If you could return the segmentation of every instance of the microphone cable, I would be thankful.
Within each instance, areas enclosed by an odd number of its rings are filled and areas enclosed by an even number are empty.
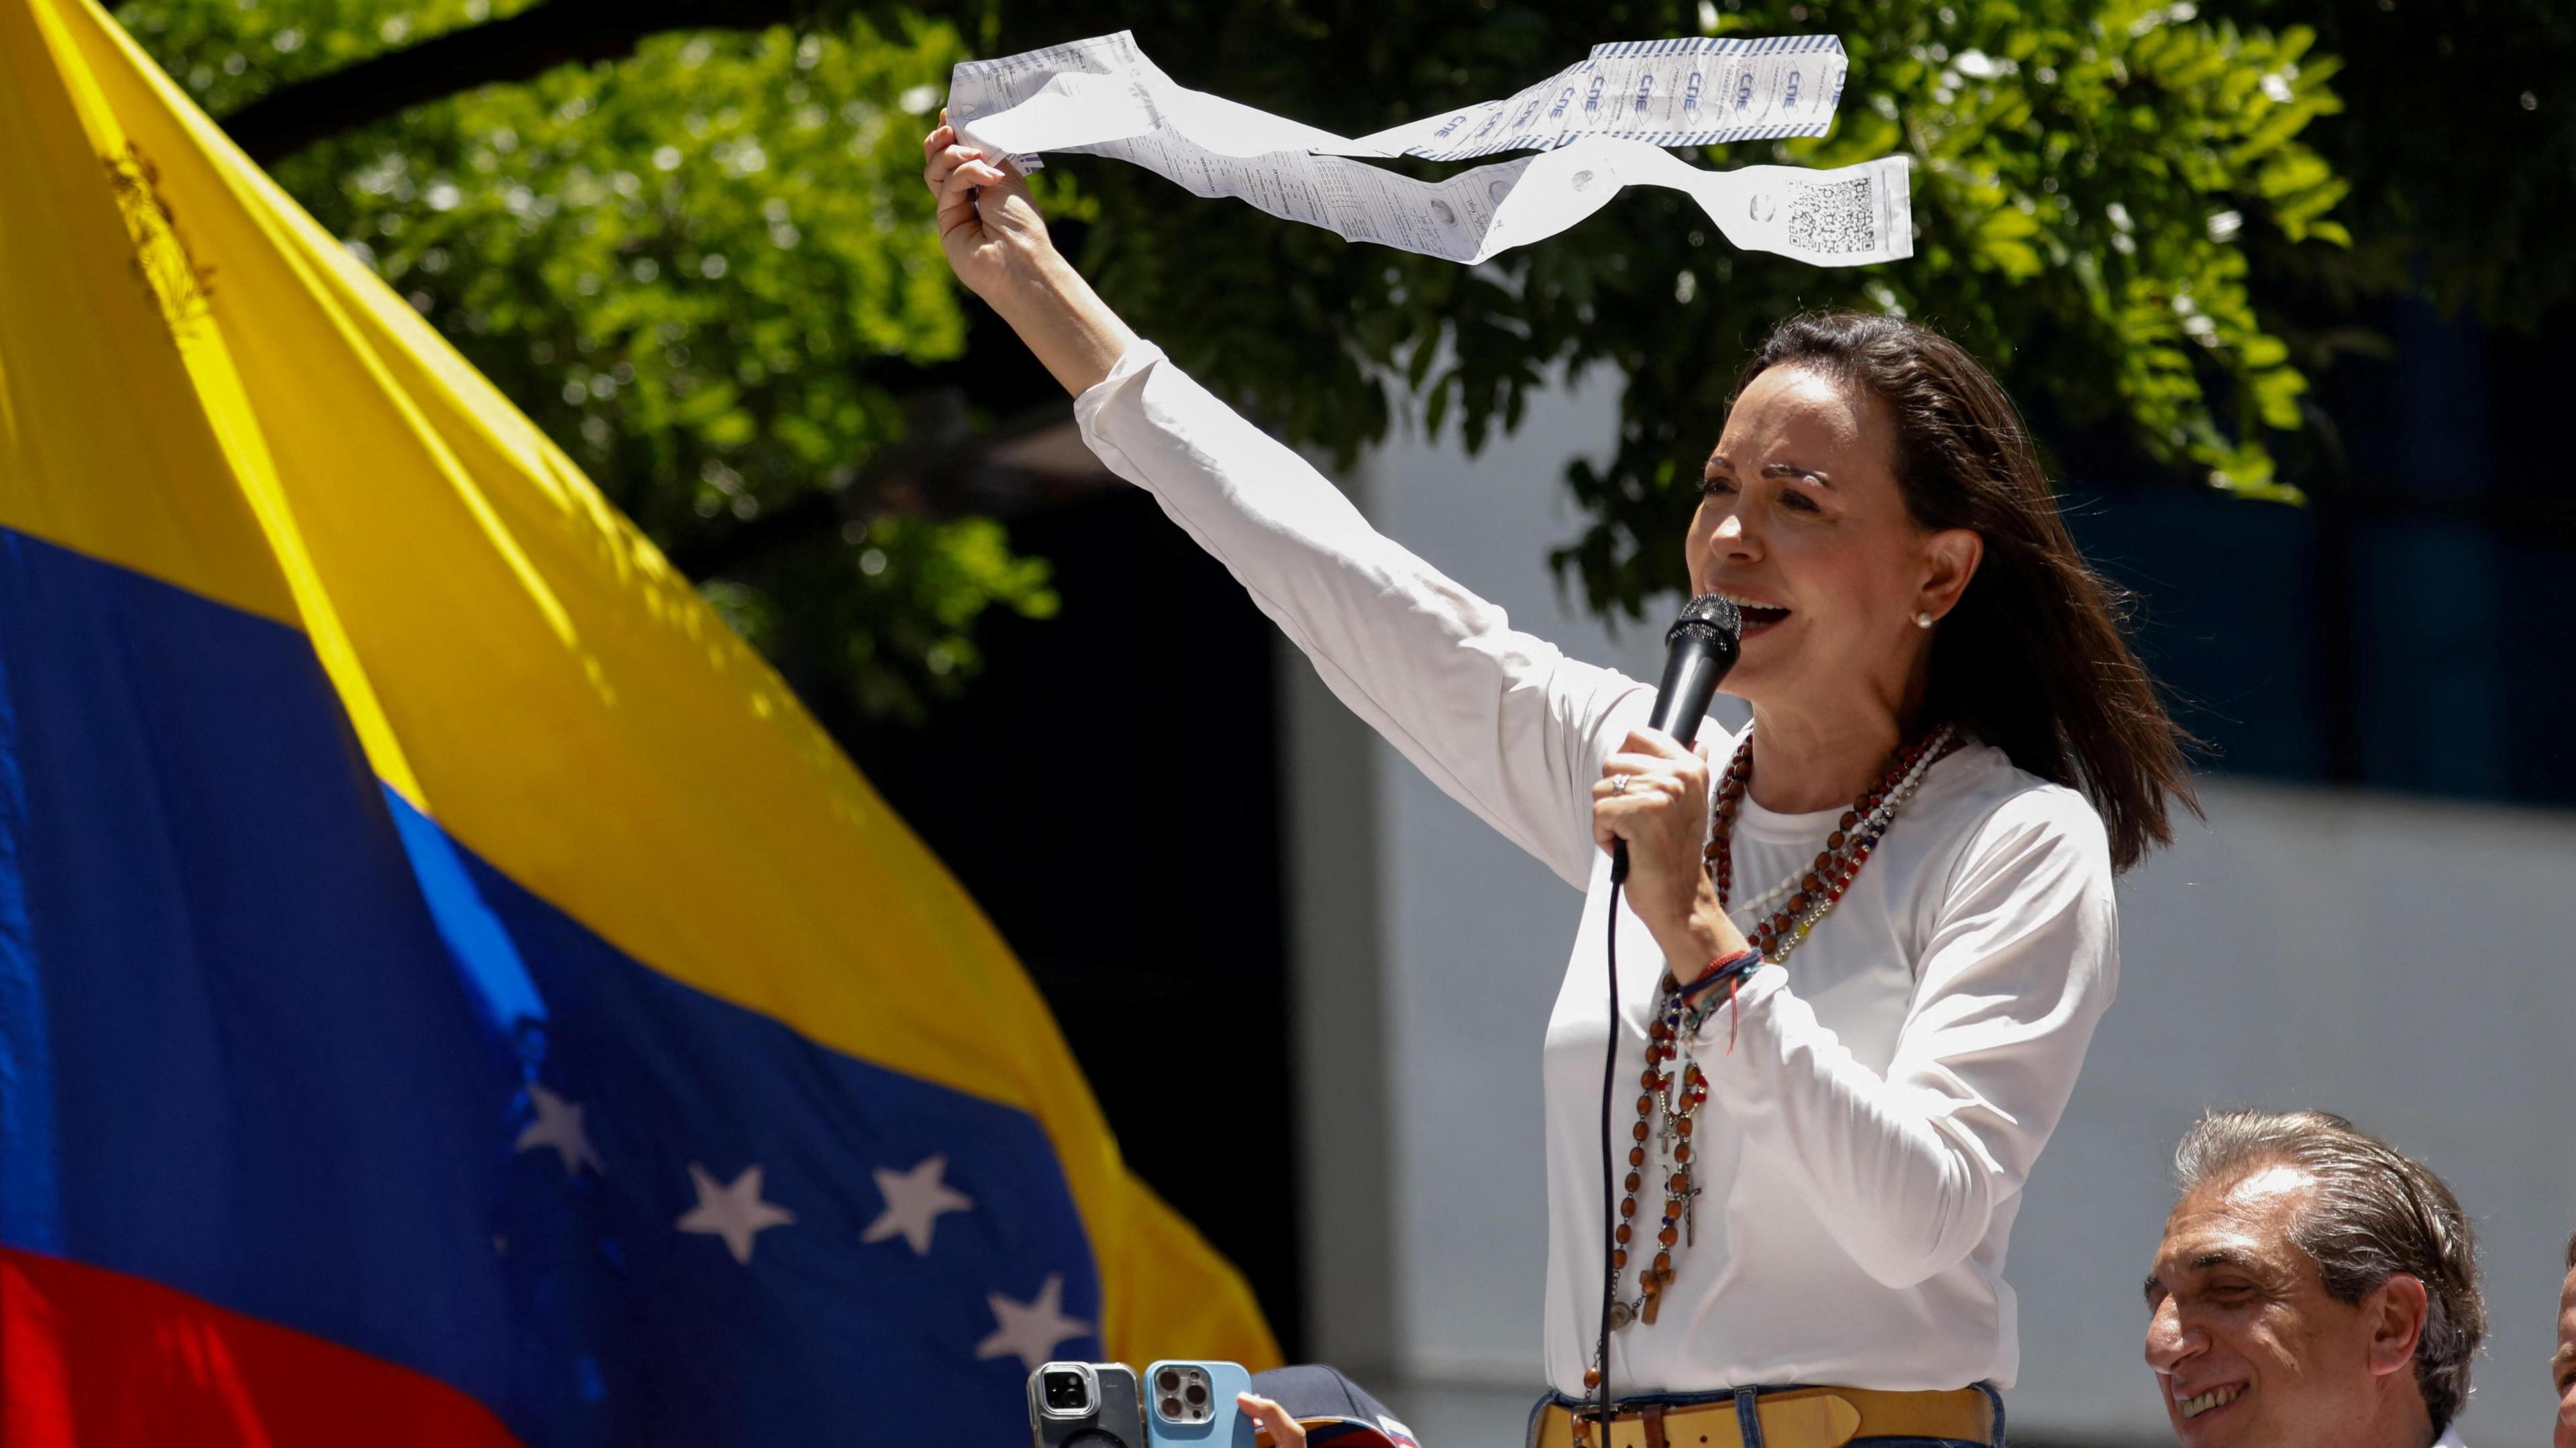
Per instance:
[[[1604,1211],[1604,1277],[1596,1352],[1597,1419],[1600,1431],[1599,1448],[1610,1448],[1610,1373],[1607,1354],[1616,1287],[1616,1237],[1613,1153],[1613,1123],[1617,1062],[1617,1046],[1621,1025],[1617,971],[1617,919],[1626,870],[1615,867],[1609,896],[1606,936],[1608,1024],[1601,1103],[1602,1202]]]

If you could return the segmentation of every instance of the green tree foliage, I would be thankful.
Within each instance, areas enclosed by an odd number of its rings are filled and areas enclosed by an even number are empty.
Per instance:
[[[2339,209],[2357,240],[2348,252],[2257,253],[2257,272],[2288,271],[2320,287],[2326,309],[2348,309],[2355,296],[2415,290],[2443,308],[2471,307],[2490,326],[2526,329],[2576,296],[2576,250],[2564,242],[2576,229],[2576,95],[2567,85],[2576,68],[2576,9],[2553,0],[2213,0],[2206,8],[2248,23],[2313,27],[2322,47],[2345,59],[2340,88],[2372,100],[2317,131],[2314,145],[2354,186],[2352,198]]]
[[[866,460],[955,421],[924,409],[925,370],[961,353],[966,329],[919,180],[919,137],[963,48],[952,28],[923,20],[885,30],[856,17],[799,35],[786,28],[662,34],[617,63],[555,68],[527,83],[474,89],[306,148],[277,166],[280,182],[402,292],[588,470],[615,501],[678,558],[778,509],[850,487]],[[710,598],[754,641],[775,649],[785,628],[828,638],[825,668],[870,711],[904,713],[973,666],[973,621],[993,605],[1041,615],[1053,607],[1042,562],[1013,556],[993,519],[937,515],[926,499],[862,496],[808,540],[706,585]],[[343,0],[139,0],[119,16],[210,109],[231,110],[270,87],[486,17],[480,4],[449,0],[399,6]]]
[[[2328,249],[2349,240],[2330,214],[2344,186],[2305,141],[2310,122],[2340,108],[2309,32],[2202,22],[2187,5],[2053,1],[1841,4],[1732,0],[1726,5],[1411,7],[1265,9],[1227,29],[1138,27],[1140,39],[1178,79],[1356,135],[1446,105],[1506,93],[1603,39],[1666,34],[1837,32],[1851,51],[1852,80],[1829,138],[1716,149],[1703,162],[1835,165],[1902,150],[1917,161],[1917,256],[1886,267],[1832,271],[1730,250],[1685,199],[1635,191],[1569,234],[1474,269],[1358,246],[1207,201],[1115,164],[1067,160],[1100,207],[1092,258],[1111,296],[1190,366],[1291,434],[1345,449],[1368,441],[1410,391],[1432,425],[1455,420],[1471,447],[1518,420],[1527,395],[1564,368],[1609,363],[1626,377],[1619,446],[1606,465],[1575,464],[1569,478],[1588,523],[1559,557],[1595,607],[1638,613],[1646,596],[1681,585],[1678,538],[1744,356],[1774,321],[1804,307],[1898,310],[1936,324],[1991,362],[2049,440],[2112,433],[2168,465],[2181,482],[2291,498],[2271,464],[2274,434],[2299,425],[2300,374],[2248,295],[2245,244],[2254,232]],[[1073,32],[1079,7],[1009,7],[1003,49]]]
[[[2394,340],[2384,330],[2391,297],[2420,297],[2445,314],[2465,311],[2494,332],[2530,332],[2563,322],[2576,298],[2576,250],[2564,242],[2576,228],[2576,107],[2565,79],[2576,70],[2576,9],[2548,0],[2211,0],[2210,9],[2248,23],[2314,26],[2321,45],[2346,61],[2337,87],[2370,101],[2315,129],[2314,146],[2354,188],[2337,212],[2354,234],[2347,249],[2290,246],[2265,234],[2251,237],[2252,279],[2270,325],[2290,344],[2294,361],[2321,384],[2370,373],[2395,355]],[[2348,455],[2338,417],[2311,404],[2308,429],[2283,451],[2284,465],[2330,506],[2368,491],[2403,487],[2388,458]],[[2514,484],[2534,500],[2543,489],[2536,478]]]
[[[1174,1],[1118,16],[1181,81],[1354,134],[1516,88],[1604,39],[1680,34],[1838,32],[1854,69],[1833,136],[1712,152],[1704,164],[1838,164],[1899,150],[1916,159],[1918,256],[1895,266],[1833,272],[1731,251],[1681,198],[1636,192],[1567,235],[1472,269],[1338,240],[1104,161],[1072,157],[1042,177],[1058,212],[1088,218],[1083,257],[1113,301],[1213,385],[1298,442],[1353,456],[1410,406],[1481,446],[1561,370],[1609,363],[1627,378],[1620,443],[1608,463],[1571,471],[1585,529],[1560,556],[1597,608],[1630,610],[1679,581],[1677,536],[1744,353],[1782,314],[1834,305],[1899,310],[1939,325],[1995,364],[2048,440],[2112,435],[2196,484],[2282,499],[2271,444],[2298,421],[2302,376],[2248,294],[2248,243],[2329,250],[2348,241],[2332,213],[2345,188],[2306,133],[2339,106],[2308,29],[2219,22],[2141,0],[1652,0],[1603,6]],[[1108,27],[1097,6],[1049,0],[856,13],[817,2],[791,28],[665,35],[620,60],[570,67],[414,108],[293,155],[280,175],[515,395],[675,553],[836,483],[925,427],[924,377],[960,347],[960,315],[937,261],[913,148],[952,58],[1046,44]],[[710,588],[758,640],[819,619],[838,632],[850,677],[873,708],[903,708],[938,671],[971,661],[970,620],[993,603],[1043,612],[1043,581],[984,524],[887,508],[852,542],[731,574]],[[442,31],[499,21],[453,0],[135,0],[119,13],[214,111]],[[680,6],[698,24],[758,4]]]

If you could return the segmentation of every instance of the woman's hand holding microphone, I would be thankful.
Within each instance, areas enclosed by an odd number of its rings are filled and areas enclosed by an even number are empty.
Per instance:
[[[1709,819],[1710,770],[1702,751],[1685,747],[1661,729],[1639,728],[1604,762],[1602,778],[1592,787],[1595,842],[1607,853],[1620,840],[1627,840],[1630,868],[1625,887],[1629,907],[1653,934],[1675,979],[1687,985],[1717,960],[1746,949],[1746,937],[1721,908],[1702,861]]]
[[[925,182],[937,199],[937,222],[945,256],[958,279],[1001,314],[1069,393],[1078,395],[1103,379],[1136,337],[1054,247],[1023,176],[1008,157],[991,158],[958,136],[942,112],[942,123],[925,138]]]

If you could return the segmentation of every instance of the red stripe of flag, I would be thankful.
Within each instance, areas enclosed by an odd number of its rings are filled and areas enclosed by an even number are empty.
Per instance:
[[[302,1448],[306,1445],[458,1445],[462,1448],[517,1448],[516,1441],[485,1407],[445,1384],[328,1341],[237,1314],[140,1278],[0,1247],[0,1442],[11,1448],[93,1448]]]

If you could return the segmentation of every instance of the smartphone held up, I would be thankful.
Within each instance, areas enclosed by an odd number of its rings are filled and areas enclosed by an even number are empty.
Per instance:
[[[1032,1448],[1146,1448],[1138,1381],[1133,1369],[1123,1364],[1097,1364],[1059,1361],[1045,1363],[1027,1379]]]
[[[1237,1396],[1251,1388],[1248,1370],[1229,1362],[1161,1361],[1149,1366],[1142,1387],[1133,1368],[1117,1363],[1048,1362],[1027,1380],[1033,1448],[1255,1448],[1256,1427],[1237,1404]]]

